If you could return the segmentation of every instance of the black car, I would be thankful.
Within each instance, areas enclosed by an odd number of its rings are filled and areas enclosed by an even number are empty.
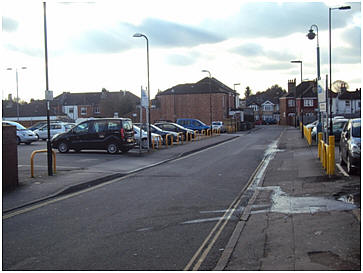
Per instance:
[[[342,131],[339,146],[339,152],[340,164],[347,165],[347,170],[349,174],[353,173],[355,168],[360,168],[361,138],[361,118],[352,119],[347,122],[344,127]]]
[[[52,147],[58,149],[60,153],[65,153],[72,149],[77,152],[83,150],[107,150],[108,153],[113,154],[117,153],[120,149],[123,152],[127,152],[135,146],[135,142],[133,129],[133,125],[131,119],[125,118],[101,118],[99,119],[92,119],[82,122],[67,132],[56,135],[52,138],[51,143]]]
[[[165,131],[169,131],[183,134],[184,139],[186,139],[186,133],[188,132],[194,139],[195,135],[194,131],[186,128],[178,124],[170,122],[162,122],[160,123],[155,123],[154,125]]]

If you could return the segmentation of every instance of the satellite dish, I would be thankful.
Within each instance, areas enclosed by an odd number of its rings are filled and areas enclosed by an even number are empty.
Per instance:
[[[349,85],[345,81],[339,80],[337,80],[333,82],[332,87],[332,92],[337,93],[339,93],[343,91],[343,89],[347,90],[349,89]]]

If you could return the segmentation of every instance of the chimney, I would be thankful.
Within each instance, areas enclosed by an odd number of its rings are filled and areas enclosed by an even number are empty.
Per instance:
[[[292,80],[288,80],[288,91],[289,95],[291,93],[295,93],[296,91],[296,78]]]

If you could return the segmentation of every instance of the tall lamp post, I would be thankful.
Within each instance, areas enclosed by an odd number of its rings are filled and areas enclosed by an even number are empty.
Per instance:
[[[16,89],[17,105],[17,120],[19,123],[19,103],[18,88],[18,68],[15,68],[16,74]],[[27,67],[21,67],[21,69],[27,69]],[[7,68],[7,70],[13,70],[13,68]]]
[[[329,131],[330,135],[333,135],[333,131],[332,112],[332,93],[331,95],[332,89],[332,75],[331,56],[331,11],[334,10],[347,10],[352,8],[349,6],[340,6],[342,7],[333,8],[329,8],[329,85],[330,93],[329,91],[330,97],[330,101],[329,105],[330,109],[330,129]]]
[[[212,124],[213,120],[212,111],[212,102],[211,95],[212,91],[211,84],[211,75],[210,71],[206,70],[203,70],[201,71],[209,74],[209,87],[210,103],[210,123],[211,135],[212,133]]]
[[[300,64],[300,68],[301,82],[302,84],[302,61],[300,60],[293,60],[295,61],[291,61],[291,63],[298,63]],[[297,109],[296,111],[297,107],[296,94],[296,88],[295,91],[295,128],[297,125],[297,118],[296,120],[297,113]],[[302,95],[301,93],[301,97],[302,99]],[[302,121],[303,123],[303,119],[302,117]],[[302,110],[302,107],[301,108]]]
[[[319,85],[318,83],[321,78],[320,77],[320,52],[319,41],[318,30],[318,26],[315,24],[313,24],[310,28],[309,32],[307,35],[307,36],[309,40],[313,40],[315,37],[316,36],[317,38],[317,78],[316,82],[317,90]],[[317,132],[320,132],[321,124],[321,117],[320,106],[320,102],[318,106],[319,111],[318,114],[318,118],[319,122],[317,126]],[[313,27],[316,28],[316,34],[314,32]]]
[[[151,120],[150,115],[150,86],[149,67],[149,41],[146,35],[140,33],[136,33],[132,36],[135,37],[142,37],[146,39],[147,58],[147,74],[148,88],[147,93],[148,91],[148,109],[147,107],[148,112],[147,116],[148,120],[147,132],[148,136],[148,150],[150,149],[151,143],[151,133],[150,124]]]

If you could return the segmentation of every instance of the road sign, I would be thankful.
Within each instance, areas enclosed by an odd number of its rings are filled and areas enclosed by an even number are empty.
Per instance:
[[[145,91],[142,87],[141,89],[141,106],[145,108],[148,108],[149,103],[148,102],[148,98],[146,90]]]
[[[318,82],[318,101],[321,105],[321,103],[325,103],[326,101],[326,91],[324,87],[323,88],[324,84],[324,81],[320,80]]]
[[[319,104],[320,110],[320,112],[327,112],[326,106],[326,102],[321,103]]]

